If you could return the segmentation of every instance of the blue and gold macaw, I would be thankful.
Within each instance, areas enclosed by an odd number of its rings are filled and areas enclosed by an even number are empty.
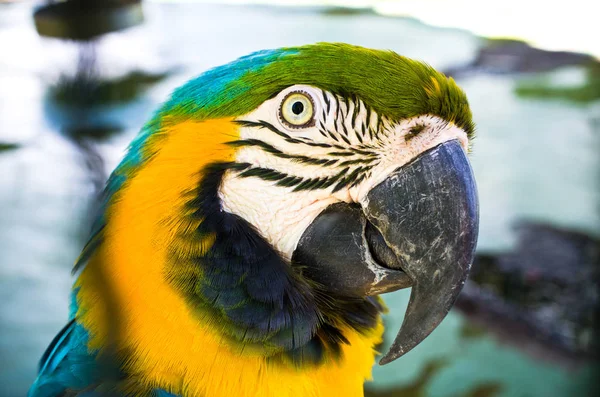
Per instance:
[[[347,44],[322,44],[257,52],[207,72],[176,90],[132,143],[126,156],[108,180],[102,213],[75,268],[79,273],[73,289],[71,321],[54,339],[41,360],[39,374],[29,393],[30,397],[84,396],[363,396],[363,382],[369,378],[383,331],[381,316],[385,309],[377,294],[412,286],[412,295],[401,331],[381,363],[391,362],[417,345],[442,321],[460,291],[472,261],[478,226],[478,208],[475,184],[466,154],[475,129],[466,97],[454,81],[426,65],[388,51],[376,51]]]

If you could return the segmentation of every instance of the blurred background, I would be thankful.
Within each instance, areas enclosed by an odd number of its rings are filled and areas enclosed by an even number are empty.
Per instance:
[[[472,0],[304,1],[236,1],[222,2],[138,0],[0,1],[0,397],[24,396],[36,373],[37,363],[49,342],[67,321],[72,266],[85,242],[99,191],[140,127],[175,87],[205,70],[256,50],[324,41],[339,41],[396,52],[425,61],[455,78],[468,94],[478,128],[471,159],[480,191],[481,219],[478,253],[472,275],[452,312],[431,336],[402,359],[384,367],[374,366],[374,382],[366,384],[366,396],[515,397],[594,396],[599,366],[597,329],[599,300],[600,230],[600,26],[589,2],[582,0],[564,2],[512,0],[492,2]],[[403,310],[394,310],[385,318],[391,339],[401,324]],[[405,307],[410,291],[401,291],[384,297],[389,306]]]

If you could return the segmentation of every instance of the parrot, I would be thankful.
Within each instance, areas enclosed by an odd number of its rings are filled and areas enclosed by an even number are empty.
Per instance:
[[[391,363],[423,341],[446,316],[464,285],[474,256],[479,224],[479,208],[476,184],[468,157],[476,129],[466,94],[453,80],[425,63],[385,50],[376,50],[343,43],[318,43],[255,52],[207,71],[176,89],[141,129],[108,179],[89,239],[75,265],[68,324],[55,336],[40,361],[37,377],[29,390],[28,397],[94,396],[214,397],[362,396],[382,344],[386,306],[379,295],[411,287],[411,295],[400,330],[379,364]]]

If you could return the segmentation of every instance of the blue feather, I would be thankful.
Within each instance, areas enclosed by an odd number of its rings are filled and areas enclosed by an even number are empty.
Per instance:
[[[162,126],[161,122],[163,115],[168,114],[176,115],[181,113],[192,114],[195,120],[210,118],[213,112],[219,110],[224,103],[233,103],[235,99],[245,94],[251,87],[236,83],[246,74],[258,71],[284,56],[297,54],[298,50],[290,49],[276,49],[259,51],[240,58],[226,65],[220,66],[207,71],[174,91],[171,97],[143,128],[130,144],[126,156],[111,175],[104,191],[102,201],[88,241],[76,263],[73,272],[77,272],[89,259],[98,246],[102,243],[103,237],[102,233],[107,220],[105,212],[115,193],[119,191],[134,172],[142,166],[147,159],[143,152],[149,137],[160,131]]]
[[[67,389],[83,389],[98,382],[97,378],[100,373],[97,367],[96,354],[89,352],[87,346],[89,335],[86,329],[73,318],[59,333],[50,344],[40,361],[38,377],[29,390],[28,397],[53,397],[62,395]],[[75,296],[78,290],[73,290],[72,314],[76,311]]]
[[[153,396],[151,397],[179,397],[179,396],[165,391],[161,389],[157,389],[153,391]]]

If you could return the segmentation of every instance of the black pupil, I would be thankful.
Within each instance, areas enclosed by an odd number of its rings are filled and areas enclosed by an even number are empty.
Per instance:
[[[298,101],[292,105],[292,112],[296,115],[300,115],[304,110],[304,106],[302,102]]]

